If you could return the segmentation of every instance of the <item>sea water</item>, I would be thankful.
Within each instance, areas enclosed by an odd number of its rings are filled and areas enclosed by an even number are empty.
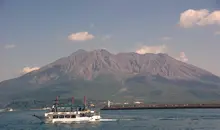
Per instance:
[[[39,115],[43,115],[45,111],[24,111],[4,112],[0,113],[0,130],[77,130],[136,130],[220,130],[220,109],[177,109],[173,110],[169,109],[163,110],[156,110],[151,109],[147,110],[129,110],[107,111],[101,111],[102,118],[100,122],[86,123],[64,124],[45,124],[36,118],[32,116],[34,114]]]

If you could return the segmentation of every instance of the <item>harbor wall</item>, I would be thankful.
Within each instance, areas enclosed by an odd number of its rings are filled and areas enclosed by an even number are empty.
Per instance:
[[[191,109],[208,108],[219,108],[220,110],[220,104],[141,104],[135,105],[137,104],[132,104],[130,105],[116,105],[106,106],[101,109],[102,110],[124,110],[141,109]]]

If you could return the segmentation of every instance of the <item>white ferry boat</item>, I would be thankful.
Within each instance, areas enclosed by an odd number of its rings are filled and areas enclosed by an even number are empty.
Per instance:
[[[58,102],[58,98],[56,99],[56,103],[52,106],[51,110],[43,114],[45,115],[42,117],[36,115],[32,115],[34,116],[46,123],[66,123],[83,122],[89,122],[100,121],[101,117],[99,112],[93,111],[87,108],[86,105],[85,100],[85,96],[84,99],[84,105],[80,106],[74,106],[73,103],[73,98],[72,100],[72,104],[70,105],[59,105]]]
[[[11,108],[6,108],[5,110],[6,112],[10,112],[15,111]]]

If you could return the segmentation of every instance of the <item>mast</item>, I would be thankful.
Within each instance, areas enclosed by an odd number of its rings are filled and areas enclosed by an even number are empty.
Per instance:
[[[74,104],[74,97],[72,97],[72,104]]]
[[[56,104],[58,104],[58,95],[56,98]]]
[[[84,96],[84,105],[86,108],[86,96]]]
[[[55,109],[57,113],[58,100],[58,95],[56,98]]]
[[[75,97],[72,97],[72,101],[71,108],[71,113],[73,110],[74,98]]]

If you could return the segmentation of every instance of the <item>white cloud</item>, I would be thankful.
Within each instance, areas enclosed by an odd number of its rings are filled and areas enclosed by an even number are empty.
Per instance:
[[[141,46],[138,50],[137,48],[136,53],[141,54],[152,53],[156,54],[161,53],[169,53],[171,51],[170,48],[168,52],[168,47],[165,45],[148,46],[145,45],[143,46]],[[177,57],[174,59],[184,62],[188,62],[188,58],[185,53],[186,52],[180,52],[178,57],[174,56],[175,57]]]
[[[202,26],[215,24],[220,25],[220,11],[214,11],[211,13],[206,17],[198,23],[198,24]]]
[[[138,50],[137,48],[136,53],[140,54],[153,53],[157,54],[158,53],[165,53],[167,49],[166,45],[151,46],[149,46],[143,45],[145,46],[141,46]]]
[[[22,73],[25,73],[23,74],[27,73],[37,70],[41,69],[39,68],[41,67],[32,67],[34,68],[29,67],[25,67],[24,69],[23,67]]]
[[[216,35],[220,35],[220,31],[217,31],[213,34]]]
[[[68,36],[68,39],[74,41],[84,41],[93,39],[95,37],[93,35],[88,33],[89,32],[77,32],[79,33],[74,33]]]
[[[13,44],[7,44],[3,47],[6,49],[9,49],[14,48],[17,46]]]
[[[181,12],[180,18],[179,25],[184,28],[189,28],[195,26],[202,26],[211,25],[215,24],[220,25],[220,11],[216,11],[210,12],[210,11],[206,9],[196,10],[190,9],[188,10],[187,10],[182,13]]]
[[[161,40],[168,41],[166,40],[171,40],[173,38],[166,36],[161,38],[163,39]]]
[[[179,57],[175,59],[182,61],[183,62],[187,62],[188,60],[187,56],[186,56],[185,52],[180,52]]]

